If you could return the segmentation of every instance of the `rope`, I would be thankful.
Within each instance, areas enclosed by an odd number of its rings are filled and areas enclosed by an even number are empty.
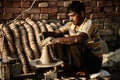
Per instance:
[[[0,38],[2,38],[1,43],[0,54],[1,52],[1,58],[2,60],[2,55],[4,43],[4,35],[2,30],[3,26],[3,24],[1,24],[0,31]]]
[[[21,15],[17,15],[19,16],[17,17],[13,20],[5,24],[1,24],[0,31],[1,35],[3,39],[2,38],[1,50],[0,48],[1,57],[2,57],[3,48],[4,44],[4,40],[5,34],[4,36],[5,32],[4,34],[3,29],[4,25],[6,25],[10,23],[15,21],[16,20],[24,13],[28,11],[32,8],[34,4],[37,0],[34,0],[31,6],[20,14]],[[22,5],[22,4],[21,3],[21,5]],[[2,59],[3,58],[1,58],[1,59]]]
[[[1,78],[4,79],[4,76],[2,63],[2,58],[3,54],[2,56],[3,52],[4,42],[4,38],[3,33],[1,29],[3,28],[3,25],[1,25],[0,30],[0,38],[2,38],[1,43],[0,52],[1,64],[0,65],[1,69],[0,67],[1,70],[0,75],[1,73]]]
[[[13,20],[9,22],[5,23],[8,24],[15,21],[16,20],[22,15],[26,12],[30,10],[33,6],[34,4],[37,0],[34,0],[30,7],[24,11]]]

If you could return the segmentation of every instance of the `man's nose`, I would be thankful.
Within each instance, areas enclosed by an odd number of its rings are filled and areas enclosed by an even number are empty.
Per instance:
[[[72,17],[69,17],[70,21],[72,21]]]

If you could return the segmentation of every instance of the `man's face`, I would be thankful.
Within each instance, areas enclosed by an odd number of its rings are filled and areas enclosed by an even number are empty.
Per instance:
[[[75,12],[73,12],[72,11],[68,13],[69,18],[71,22],[72,22],[76,25],[82,24],[80,22],[82,21],[80,21],[82,17],[80,12],[79,14]]]

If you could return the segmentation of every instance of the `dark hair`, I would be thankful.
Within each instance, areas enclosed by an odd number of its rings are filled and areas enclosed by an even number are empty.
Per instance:
[[[67,13],[71,12],[72,11],[78,13],[81,11],[84,11],[85,13],[85,6],[82,2],[78,1],[72,1],[71,5],[70,3],[67,9]]]

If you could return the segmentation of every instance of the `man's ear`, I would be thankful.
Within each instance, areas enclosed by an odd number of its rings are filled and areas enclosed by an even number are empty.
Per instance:
[[[85,15],[84,11],[81,11],[81,16],[84,17]]]

